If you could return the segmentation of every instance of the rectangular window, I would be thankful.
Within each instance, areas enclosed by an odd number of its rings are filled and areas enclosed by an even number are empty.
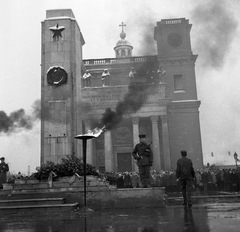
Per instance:
[[[182,74],[176,74],[178,75],[174,75],[174,91],[183,91],[184,90],[183,87],[183,81]]]

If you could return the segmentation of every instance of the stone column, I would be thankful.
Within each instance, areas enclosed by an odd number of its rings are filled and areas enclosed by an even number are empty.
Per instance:
[[[132,118],[133,130],[133,148],[138,142],[139,144],[139,136],[138,138],[139,134],[139,117],[134,117]],[[138,171],[138,167],[135,160],[132,157],[132,161],[133,165],[132,164],[133,171]]]
[[[169,135],[168,124],[167,115],[163,115],[161,116],[162,126],[162,135],[163,149],[164,165],[164,169],[166,170],[170,170],[171,168],[171,163],[170,150]]]
[[[104,133],[104,141],[105,163],[105,171],[107,172],[111,172],[115,171],[114,168],[114,156],[112,148],[112,142],[111,131],[107,131],[105,132]]]
[[[152,128],[152,136],[153,142],[152,146],[153,156],[153,169],[160,171],[161,169],[161,164],[160,151],[160,147],[159,130],[158,122],[159,120],[159,116],[151,116]]]
[[[87,148],[86,160],[87,164],[89,164],[94,165],[93,160],[93,141],[94,140],[91,139],[87,140],[87,146],[86,150]],[[91,120],[87,119],[85,121],[84,119],[85,128],[85,132],[86,132],[91,129]]]

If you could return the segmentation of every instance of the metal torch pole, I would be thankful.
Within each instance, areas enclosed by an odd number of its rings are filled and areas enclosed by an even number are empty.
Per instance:
[[[84,174],[83,172],[84,176],[84,205],[86,208],[86,151],[87,143],[87,139],[83,139],[83,162]]]

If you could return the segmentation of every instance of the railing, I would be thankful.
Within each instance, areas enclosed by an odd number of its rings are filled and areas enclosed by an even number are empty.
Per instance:
[[[167,24],[177,24],[181,23],[181,19],[177,19],[179,20],[168,20],[164,22]]]
[[[90,65],[107,64],[121,63],[138,62],[155,61],[157,61],[157,56],[143,56],[139,57],[135,57],[119,58],[113,58],[97,59],[93,59],[83,60],[83,64],[86,65]]]

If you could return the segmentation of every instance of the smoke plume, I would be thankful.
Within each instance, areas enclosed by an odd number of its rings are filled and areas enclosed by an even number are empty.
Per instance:
[[[6,134],[17,132],[20,130],[31,130],[35,124],[40,118],[40,100],[36,100],[33,104],[32,108],[32,112],[30,115],[26,114],[25,110],[24,109],[20,109],[13,112],[11,112],[8,116],[4,111],[0,111],[0,133],[8,133]]]
[[[122,101],[118,102],[114,112],[111,108],[107,108],[104,113],[101,119],[101,127],[105,126],[105,130],[110,130],[114,128],[119,123],[120,123],[123,118],[123,115],[129,113],[133,113],[140,109],[147,99],[148,91],[150,88],[154,88],[150,85],[138,84],[130,84],[128,88],[128,92],[124,97]]]
[[[157,47],[156,42],[154,39],[154,29],[156,25],[157,18],[155,16],[151,7],[147,5],[141,7],[141,3],[138,7],[141,9],[135,11],[134,13],[134,17],[132,16],[132,12],[129,12],[130,17],[126,20],[127,24],[127,27],[130,29],[134,28],[134,33],[132,33],[132,29],[130,32],[128,36],[134,48],[134,56],[139,56],[156,55],[157,53]]]
[[[191,18],[194,22],[194,30],[196,31],[195,40],[195,47],[197,51],[201,51],[200,54],[201,54],[200,58],[204,67],[211,67],[216,69],[220,69],[223,65],[225,61],[227,55],[231,47],[231,43],[236,33],[237,29],[237,22],[229,6],[226,1],[222,0],[216,1],[206,0],[196,5],[192,11]]]

